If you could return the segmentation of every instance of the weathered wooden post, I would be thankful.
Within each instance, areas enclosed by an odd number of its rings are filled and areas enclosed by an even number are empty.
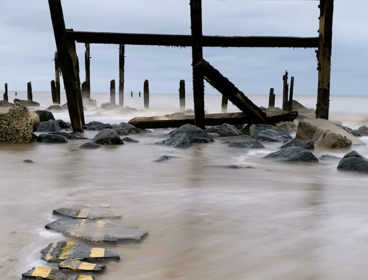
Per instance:
[[[82,94],[83,98],[90,98],[90,57],[90,43],[85,43],[85,81],[82,86]]]
[[[320,0],[319,9],[320,7],[319,28],[319,46],[316,52],[317,56],[318,64],[317,71],[318,69],[318,90],[317,97],[316,114],[316,118],[328,119],[329,117],[330,80],[331,66],[332,42],[333,11],[334,5],[334,0]]]
[[[115,81],[114,79],[110,81],[110,102],[111,104],[115,104]]]
[[[131,91],[131,97],[133,97],[133,91]]]
[[[60,0],[48,0],[54,33],[55,40],[58,53],[59,62],[60,64],[63,77],[67,100],[69,114],[71,123],[74,131],[83,132],[84,116],[82,100],[81,95],[79,75],[76,75],[76,52],[72,53],[73,45],[75,51],[75,41],[70,48],[70,41],[68,44],[66,33],[62,7]]]
[[[5,92],[3,96],[3,99],[6,101],[8,101],[8,85],[9,84],[5,83]]]
[[[224,113],[228,112],[227,111],[228,104],[228,100],[223,94],[222,96],[221,107],[221,111]]]
[[[54,80],[52,80],[51,83],[51,88],[52,100],[53,104],[56,104],[56,84]]]
[[[121,44],[119,46],[119,106],[124,106],[124,89],[125,75],[124,71],[125,63],[125,45]]]
[[[183,111],[185,110],[185,82],[184,80],[180,80],[179,87],[179,94],[180,106],[180,110]]]
[[[192,49],[192,55],[193,89],[194,107],[195,113],[195,125],[203,129],[205,128],[205,124],[204,119],[205,119],[204,102],[204,77],[203,72],[201,68],[196,68],[195,65],[203,58],[202,31],[202,0],[190,0],[191,27]]]
[[[58,58],[58,52],[56,51],[54,56],[55,74],[55,102],[56,104],[60,104],[61,100],[60,85],[60,66]]]
[[[285,71],[285,75],[283,75],[283,99],[282,110],[288,110],[288,73],[289,72]]]
[[[33,101],[32,87],[31,82],[28,82],[27,85],[27,97],[28,101]]]
[[[269,99],[269,103],[268,107],[271,108],[275,106],[275,99],[274,88],[270,88]]]
[[[150,81],[146,80],[144,82],[144,106],[145,108],[149,108],[149,82]]]
[[[288,110],[291,111],[292,111],[292,110],[293,104],[292,106],[293,101],[293,97],[294,83],[294,77],[291,77],[290,88],[289,101]]]

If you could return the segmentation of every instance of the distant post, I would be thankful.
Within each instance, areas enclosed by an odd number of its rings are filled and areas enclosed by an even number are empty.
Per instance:
[[[90,98],[90,43],[85,43],[85,79],[84,86],[82,86],[82,94],[83,98]]]
[[[267,107],[271,108],[275,106],[275,99],[274,88],[270,88],[269,99],[269,106]]]
[[[288,110],[288,73],[289,72],[285,71],[285,75],[283,75],[283,99],[282,110]]]
[[[27,85],[27,97],[28,101],[33,101],[32,87],[31,82],[28,82]]]
[[[56,51],[54,56],[55,74],[55,104],[59,104],[61,103],[60,82],[60,66],[58,58],[58,52]]]
[[[131,97],[133,97],[133,91],[131,91]]]
[[[149,82],[150,81],[146,80],[144,82],[144,108],[149,108]]]
[[[119,106],[124,106],[124,89],[125,75],[124,71],[125,65],[125,46],[124,44],[120,44],[119,47]]]
[[[293,96],[294,84],[294,77],[291,77],[290,87],[289,102],[288,110],[291,111],[292,111]]]
[[[5,83],[5,92],[3,96],[3,99],[6,101],[8,101],[8,85],[9,84]]]
[[[224,96],[226,95],[222,95],[221,110],[224,114],[225,113],[227,112],[228,103],[228,99]]]
[[[111,104],[115,104],[115,80],[111,80],[110,83],[110,102]]]
[[[52,80],[51,83],[51,88],[52,100],[53,104],[56,104],[56,84],[54,80]]]
[[[180,110],[183,111],[185,110],[185,82],[184,80],[180,80],[179,87],[179,94],[180,106]]]

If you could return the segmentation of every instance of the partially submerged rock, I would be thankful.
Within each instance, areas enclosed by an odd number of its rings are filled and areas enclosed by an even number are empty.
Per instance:
[[[161,162],[166,161],[173,158],[176,158],[176,156],[175,156],[164,155],[160,157],[157,159],[153,161],[155,162]]]
[[[9,103],[9,102],[5,100],[1,100],[0,103],[0,107],[11,107],[15,105],[13,103]]]
[[[291,162],[318,162],[318,159],[309,151],[305,149],[298,147],[293,146],[295,147],[291,147],[285,148],[273,153],[271,153],[264,157],[263,158],[267,159],[271,159],[276,161]]]
[[[339,126],[347,132],[351,134],[356,137],[360,137],[362,136],[357,130],[344,126],[340,125],[342,126]]]
[[[122,128],[129,132],[127,133],[136,134],[145,133],[146,131],[142,129],[140,129],[136,127],[135,126],[125,122],[122,122],[118,124],[116,128],[118,128],[116,129]]]
[[[297,126],[292,122],[279,122],[281,123],[277,123],[276,126],[281,128],[289,132],[289,133],[294,132],[296,132],[297,128]]]
[[[61,208],[53,210],[53,214],[60,215],[76,219],[100,219],[105,218],[120,219],[122,215],[116,215],[111,211],[104,208],[83,208],[79,209],[73,208]]]
[[[56,120],[61,128],[64,129],[71,129],[72,127],[70,123],[68,122],[66,122],[60,119]]]
[[[78,244],[71,242],[61,241],[56,243],[50,243],[45,249],[41,250],[42,259],[48,262],[59,263],[65,260],[72,259],[84,261],[107,260],[119,260],[120,256],[117,254],[107,250],[103,248],[93,247]]]
[[[212,127],[211,131],[207,131],[206,129],[206,132],[216,133],[220,135],[220,137],[237,136],[242,135],[242,132],[234,126],[229,124],[224,123],[224,124],[217,126]]]
[[[170,146],[180,148],[185,148],[190,147],[192,143],[188,135],[184,133],[178,133],[180,134],[176,134],[169,138],[165,140],[154,143],[157,145]]]
[[[303,141],[295,138],[282,145],[281,148],[282,149],[295,146],[298,147],[305,149],[310,150],[314,149],[314,144],[312,140],[307,141]]]
[[[327,130],[317,129],[312,139],[316,148],[325,149],[346,149],[351,147],[352,143],[352,141],[345,136],[339,135],[341,134],[334,133],[329,130]]]
[[[324,161],[331,161],[336,160],[340,160],[342,159],[336,156],[324,154],[325,155],[321,155],[319,158],[319,160]]]
[[[364,136],[368,136],[368,127],[364,125],[362,126],[360,126],[357,130],[360,135]]]
[[[36,110],[35,113],[38,114],[39,118],[40,118],[40,122],[46,122],[44,121],[54,120],[54,116],[53,116],[52,112],[45,110]]]
[[[292,139],[292,138],[287,130],[275,126],[269,125],[258,124],[254,124],[249,127],[250,136],[256,139],[261,141],[274,142],[286,142]]]
[[[40,122],[40,124],[38,126],[36,131],[45,132],[49,132],[60,131],[61,129],[60,125],[59,125],[58,121],[52,120],[47,120],[49,121]]]
[[[110,124],[106,123],[105,123],[94,121],[90,122],[89,123],[84,125],[84,128],[87,130],[97,130],[110,129],[113,127]]]
[[[123,136],[129,135],[129,133],[127,129],[123,128],[113,128],[116,132],[118,135]]]
[[[338,170],[343,171],[352,171],[357,172],[364,173],[368,174],[368,159],[361,155],[355,151],[350,151],[352,152],[348,153],[342,158],[337,167]]]
[[[52,105],[47,108],[46,109],[46,110],[53,111],[61,111],[64,109],[59,105]]]
[[[252,139],[248,139],[241,142],[231,142],[233,143],[229,144],[229,147],[240,148],[265,148],[263,144],[257,140]]]
[[[28,100],[24,100],[14,99],[14,104],[20,104],[24,106],[31,107],[39,107],[40,105],[40,103],[33,101]]]
[[[88,150],[97,149],[101,147],[102,146],[91,141],[89,142],[87,142],[83,144],[78,148],[82,149],[86,149]]]
[[[84,262],[77,260],[73,260],[69,259],[69,260],[62,261],[59,265],[59,269],[62,270],[72,271],[81,272],[90,272],[101,273],[106,270],[106,266],[105,265],[89,263],[88,262]]]
[[[22,279],[20,280],[38,280],[42,279],[49,280],[70,280],[70,278],[65,274],[59,270],[49,268],[45,267],[38,266],[22,274]]]
[[[136,228],[117,224],[113,224],[109,222],[98,220],[81,220],[75,219],[63,218],[55,221],[46,225],[45,228],[51,230],[57,231],[69,236],[76,237],[89,240],[96,242],[104,241],[107,242],[128,241],[130,240],[141,241],[147,233]]]
[[[61,135],[53,134],[40,134],[37,138],[36,142],[49,143],[67,143],[68,141],[68,140],[65,136]]]
[[[104,145],[119,145],[124,144],[123,142],[115,130],[111,129],[103,129],[94,137],[92,141],[97,144]]]
[[[137,143],[139,142],[137,139],[129,137],[125,137],[121,139],[126,142]]]
[[[59,131],[55,132],[48,133],[51,135],[61,135],[70,140],[82,140],[87,139],[77,132],[72,132],[70,133],[62,131]]]

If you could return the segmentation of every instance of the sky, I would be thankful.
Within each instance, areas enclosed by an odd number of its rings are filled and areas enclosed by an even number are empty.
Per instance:
[[[53,59],[56,48],[48,4],[48,0],[18,0],[14,1],[0,0],[0,93],[4,83],[9,83],[9,91],[26,91],[28,81],[32,81],[33,91],[50,91],[50,82],[54,77],[54,64]],[[317,63],[314,49],[262,48],[204,48],[204,58],[209,62],[246,94],[267,94],[272,86],[277,94],[282,94],[282,76],[286,69],[295,79],[294,95],[317,94]],[[318,36],[319,16],[318,1],[257,1],[235,0],[203,0],[203,35],[266,36],[289,36],[312,37]],[[62,0],[66,28],[72,28],[76,31],[89,31],[135,33],[190,34],[190,11],[189,0]],[[368,0],[335,0],[332,55],[331,88],[331,95],[366,95],[368,87],[368,18],[366,14],[368,7]],[[125,49],[125,93],[143,91],[143,81],[149,79],[151,93],[177,93],[180,79],[185,79],[187,93],[192,91],[191,48],[140,46],[127,45]],[[105,45],[91,44],[91,92],[108,92],[111,78],[118,81],[118,45]],[[85,80],[84,63],[84,44],[77,44],[77,52],[79,56],[81,81]],[[205,83],[205,93],[218,93],[209,84]]]

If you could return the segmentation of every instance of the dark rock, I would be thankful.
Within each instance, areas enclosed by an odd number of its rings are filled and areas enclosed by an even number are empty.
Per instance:
[[[48,280],[70,280],[70,278],[65,274],[59,270],[38,266],[22,274],[22,279],[20,280],[39,280],[43,279]]]
[[[276,142],[286,142],[292,139],[292,138],[287,130],[277,127],[270,125],[255,124],[251,125],[249,130],[250,134],[250,136],[256,139],[261,141]]]
[[[76,219],[101,219],[106,218],[115,219],[119,219],[123,216],[119,215],[116,215],[111,211],[104,208],[83,208],[79,209],[71,208],[61,208],[53,210],[53,214],[64,216]]]
[[[240,142],[232,142],[229,146],[229,147],[240,148],[265,148],[264,145],[257,140],[251,139]]]
[[[341,158],[335,156],[329,155],[321,155],[319,158],[319,160],[325,161],[336,160],[340,160]]]
[[[174,147],[183,148],[190,147],[192,143],[188,135],[184,133],[180,133],[174,135],[168,139],[154,143],[157,145],[170,146]]]
[[[366,158],[355,151],[351,151],[344,156],[339,163],[337,167],[338,170],[343,171],[353,171],[363,173],[367,173],[368,175],[368,162],[367,158]]]
[[[54,116],[53,116],[52,112],[45,110],[36,110],[35,113],[37,113],[40,119],[40,122],[45,122],[50,120],[54,120]]]
[[[130,240],[141,241],[143,237],[147,235],[147,232],[141,231],[139,229],[135,228],[103,221],[104,220],[81,220],[75,219],[63,218],[55,221],[46,225],[45,228],[51,230],[57,231],[62,233],[68,236],[76,237],[89,240],[96,242],[103,242],[101,241],[109,242],[126,241]]]
[[[295,147],[290,147],[282,149],[276,152],[269,154],[262,158],[271,159],[272,159],[276,161],[293,162],[318,162],[318,159],[309,151],[305,149],[298,147],[293,146]]]
[[[217,126],[215,126],[215,129],[218,131],[214,133],[218,133],[221,137],[238,136],[243,134],[242,133],[240,130],[233,126],[225,123],[224,124]],[[207,130],[206,132],[208,133]]]
[[[73,259],[86,261],[105,260],[119,260],[120,256],[110,251],[106,250],[102,248],[96,248],[88,246],[78,244],[71,242],[62,241],[55,243],[50,243],[45,249],[41,250],[42,259],[48,262],[58,263],[67,259]],[[70,219],[71,222],[76,220]]]
[[[213,127],[206,128],[205,131],[206,133],[210,133],[215,134],[213,133],[219,134],[220,137],[220,135],[218,129],[216,127],[212,126]]]
[[[61,135],[53,134],[40,134],[37,139],[37,142],[48,143],[67,143],[68,141],[68,140],[65,136]]]
[[[314,145],[313,141],[309,140],[310,141],[304,141],[297,139],[294,138],[283,145],[281,146],[281,150],[282,149],[295,146],[298,147],[305,149],[310,150],[314,149]]]
[[[34,101],[24,100],[14,99],[14,104],[21,104],[28,107],[39,107],[40,105],[40,103]]]
[[[76,133],[72,132],[71,133],[58,131],[59,132],[52,132],[48,134],[59,135],[61,135],[65,137],[70,140],[83,140],[88,139]]]
[[[56,120],[61,128],[63,129],[67,129],[72,128],[71,124],[60,119]]]
[[[124,144],[123,142],[117,133],[112,129],[103,129],[94,137],[92,141],[97,144],[104,145],[119,145]]]
[[[361,137],[362,135],[356,130],[354,130],[348,127],[344,126],[339,126],[347,132],[351,134],[356,137]]]
[[[115,104],[108,102],[104,103],[102,103],[101,106],[101,108],[107,110],[111,110],[119,108],[119,106]]]
[[[69,259],[64,261],[59,264],[59,269],[62,270],[72,271],[81,272],[90,272],[101,273],[106,270],[106,265],[88,263],[86,262],[81,262],[83,261]]]
[[[213,138],[210,135],[200,128],[196,126],[188,124],[185,124],[171,132],[169,134],[170,137],[175,137],[173,136],[181,134],[183,133],[187,135],[191,143],[206,143],[213,142]]]
[[[9,102],[5,100],[1,100],[0,103],[0,107],[11,107],[15,105],[13,103],[9,103]]]
[[[364,125],[362,126],[360,126],[357,130],[358,133],[363,136],[368,136],[368,127]]]
[[[118,135],[122,136],[129,135],[129,133],[127,129],[123,128],[114,128],[114,129],[117,133]]]
[[[97,149],[101,147],[102,146],[93,142],[87,142],[83,144],[78,148],[84,149],[88,149],[92,150],[93,149]]]
[[[87,130],[97,130],[110,129],[113,127],[109,124],[105,124],[101,122],[93,121],[89,123],[84,125],[84,128]]]
[[[129,137],[125,137],[121,139],[126,142],[137,143],[139,142],[137,139]]]
[[[244,135],[249,135],[250,137],[250,128],[252,124],[247,124],[243,126],[240,130],[240,132]]]
[[[176,156],[172,156],[164,155],[160,157],[157,159],[153,161],[156,162],[161,162],[166,161],[173,158],[177,158]]]
[[[32,141],[36,141],[38,137],[36,134],[32,133]]]
[[[137,134],[142,133],[145,131],[140,129],[139,129],[132,125],[128,123],[122,122],[116,127],[118,128],[122,128],[128,131],[128,133]]]
[[[176,113],[168,114],[164,115],[165,117],[170,118],[180,116],[184,116],[188,115],[183,112],[174,112]]]
[[[61,130],[61,128],[58,122],[54,120],[50,120],[48,121],[40,122],[39,126],[38,126],[36,131],[46,132],[50,132],[59,131]]]
[[[59,105],[53,105],[49,106],[46,110],[53,111],[61,111],[64,109]]]
[[[35,163],[33,161],[29,159],[26,159],[22,161],[25,163]]]

